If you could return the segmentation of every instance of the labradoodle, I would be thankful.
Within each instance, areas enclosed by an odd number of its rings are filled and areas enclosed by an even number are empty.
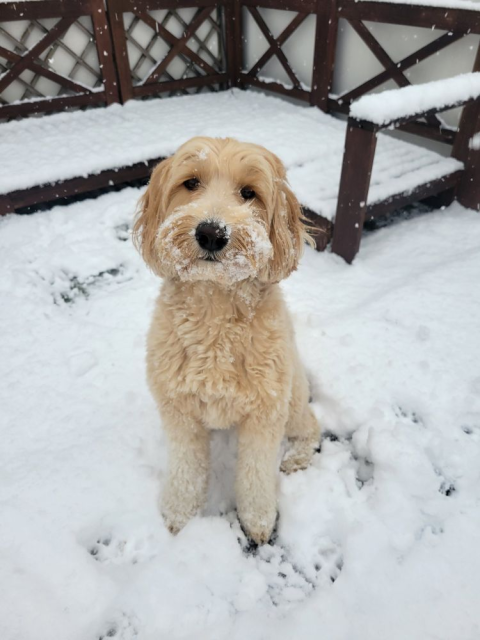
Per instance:
[[[196,137],[184,144],[173,156],[156,166],[147,190],[140,203],[133,230],[134,240],[148,266],[163,280],[147,341],[148,384],[158,405],[169,446],[169,469],[161,507],[168,529],[175,534],[201,509],[206,497],[209,462],[209,438],[211,430],[236,427],[238,434],[238,455],[236,477],[237,512],[242,526],[258,545],[269,541],[277,518],[276,489],[279,450],[284,436],[289,444],[280,468],[287,473],[306,468],[318,443],[321,429],[308,403],[308,382],[295,345],[293,327],[278,283],[296,269],[305,242],[310,241],[297,200],[287,184],[284,165],[273,153],[258,145],[223,139]]]

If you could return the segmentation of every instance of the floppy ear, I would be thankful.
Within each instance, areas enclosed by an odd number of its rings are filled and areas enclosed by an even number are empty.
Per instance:
[[[299,260],[303,252],[305,242],[312,245],[313,241],[309,235],[299,203],[286,181],[286,176],[284,167],[280,160],[272,154],[274,161],[276,192],[273,199],[273,208],[270,229],[270,239],[273,249],[273,256],[268,266],[268,278],[270,282],[278,282],[286,277],[297,268]]]
[[[152,173],[148,187],[145,193],[139,201],[132,231],[132,237],[134,245],[141,254],[148,266],[155,272],[158,259],[155,250],[155,242],[159,226],[163,221],[166,208],[166,187],[169,180],[171,161],[171,157],[158,164]]]

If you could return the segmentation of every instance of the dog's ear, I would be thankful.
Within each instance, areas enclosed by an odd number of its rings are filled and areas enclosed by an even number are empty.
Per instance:
[[[167,204],[166,199],[167,185],[169,181],[171,162],[171,157],[158,164],[152,173],[148,187],[138,204],[132,232],[132,237],[134,245],[141,254],[148,266],[155,272],[158,259],[155,249],[155,242],[159,226],[160,226],[164,219]]]
[[[273,248],[273,255],[268,266],[268,280],[273,283],[288,277],[292,271],[296,270],[305,243],[313,244],[312,240],[308,233],[305,219],[302,214],[301,208],[297,199],[291,190],[287,182],[285,169],[281,161],[273,154],[269,154],[269,160],[274,171],[276,188],[272,202],[271,220],[269,237]]]

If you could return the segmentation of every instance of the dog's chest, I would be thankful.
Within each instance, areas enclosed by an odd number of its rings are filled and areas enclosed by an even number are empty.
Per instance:
[[[252,325],[240,320],[216,315],[206,321],[193,317],[185,317],[181,323],[176,323],[170,333],[168,341],[164,345],[164,357],[169,364],[168,369],[177,392],[194,393],[201,397],[218,396],[237,396],[247,391],[249,384],[246,365],[251,358],[252,336]]]
[[[233,312],[220,306],[190,305],[160,306],[154,318],[149,339],[149,374],[154,377],[156,386],[161,387],[163,396],[177,400],[183,396],[187,404],[193,397],[204,422],[213,428],[229,427],[262,404],[262,399],[280,396],[285,374],[285,329],[281,314],[258,312],[250,315]]]

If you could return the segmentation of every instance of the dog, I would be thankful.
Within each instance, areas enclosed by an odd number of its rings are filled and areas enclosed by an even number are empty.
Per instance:
[[[160,507],[168,529],[175,534],[201,510],[206,498],[209,468],[210,430],[236,427],[239,436],[235,487],[238,518],[245,531],[257,545],[269,542],[277,517],[276,488],[280,448],[285,435],[288,447],[280,468],[287,474],[307,467],[319,442],[320,427],[309,404],[309,385],[296,348],[292,324],[278,283],[296,269],[306,241],[312,243],[298,201],[287,184],[285,168],[279,158],[263,147],[230,139],[195,137],[180,147],[174,155],[158,164],[138,208],[133,229],[133,239],[148,267],[163,280],[147,340],[147,378],[167,436],[169,457],[168,475]]]

